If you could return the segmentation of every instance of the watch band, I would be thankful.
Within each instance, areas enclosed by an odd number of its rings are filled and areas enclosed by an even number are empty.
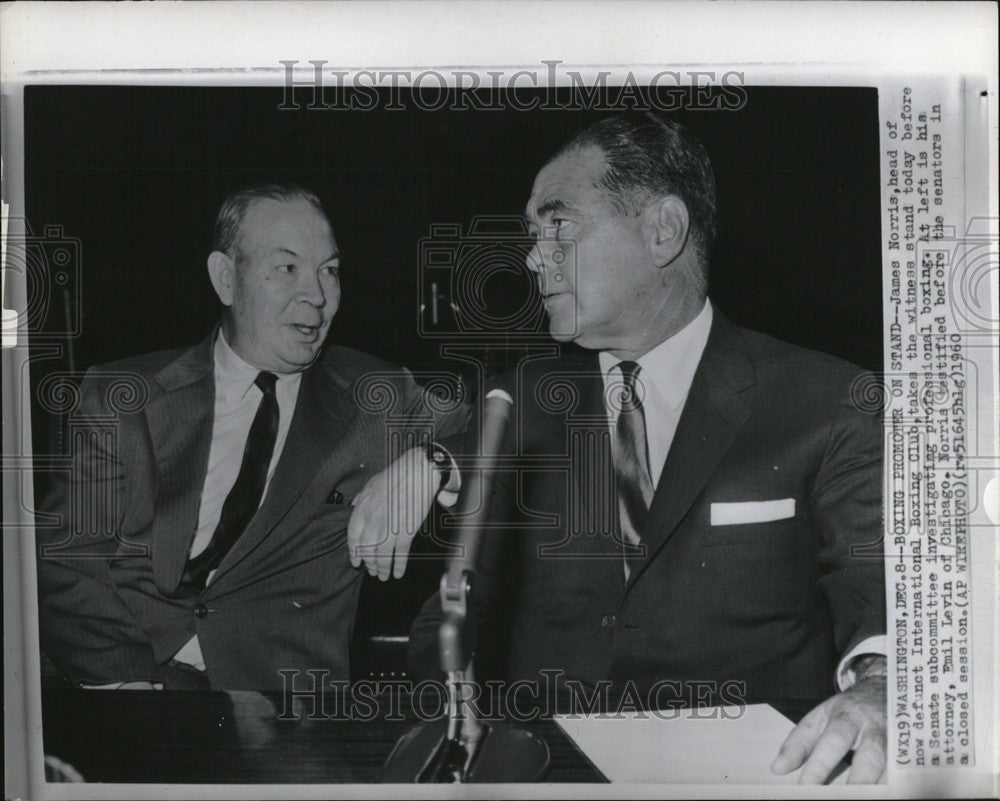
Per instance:
[[[452,462],[450,454],[443,448],[432,441],[428,441],[424,447],[426,457],[438,470],[440,477],[438,488],[439,490],[447,486],[451,478],[451,474],[452,470],[451,466]]]

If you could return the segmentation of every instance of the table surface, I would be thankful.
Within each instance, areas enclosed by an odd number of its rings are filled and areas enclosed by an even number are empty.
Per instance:
[[[150,783],[371,783],[379,781],[381,768],[399,738],[419,722],[415,698],[406,692],[379,695],[375,702],[356,706],[354,720],[345,710],[341,695],[325,695],[315,716],[312,697],[290,701],[279,693],[170,691],[99,691],[48,689],[42,697],[44,752],[74,767],[88,782]],[[522,726],[548,743],[551,761],[545,782],[603,782],[607,780],[552,720],[540,718]],[[434,711],[438,699],[424,701],[424,710]]]
[[[292,700],[279,693],[166,691],[92,691],[69,689],[46,689],[42,697],[44,752],[74,767],[87,781],[129,783],[369,783],[379,781],[381,768],[399,738],[419,722],[418,708],[432,715],[440,699],[423,699],[400,690],[382,694],[349,710],[340,694],[326,694],[317,702],[313,695]],[[551,759],[545,782],[606,782],[600,772],[553,720],[542,717],[521,725],[548,743]],[[774,704],[782,713],[796,721],[811,706],[811,702]]]

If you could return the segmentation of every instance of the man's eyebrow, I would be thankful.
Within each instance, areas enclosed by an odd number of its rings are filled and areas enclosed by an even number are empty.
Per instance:
[[[536,214],[538,218],[544,218],[555,212],[566,210],[568,207],[564,201],[557,199],[552,199],[539,206],[536,210]]]
[[[279,246],[272,249],[272,253],[286,254],[296,258],[300,258],[299,254],[292,249],[283,246]],[[341,254],[339,250],[335,250],[332,254],[325,258],[321,263],[325,263],[334,260],[339,259]]]

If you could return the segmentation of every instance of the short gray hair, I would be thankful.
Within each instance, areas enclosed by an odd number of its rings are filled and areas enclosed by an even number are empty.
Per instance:
[[[259,200],[273,200],[283,202],[302,200],[307,202],[328,219],[328,215],[317,195],[311,190],[294,183],[265,183],[245,187],[232,192],[224,201],[217,215],[213,237],[213,251],[218,251],[237,259],[239,243],[240,228],[250,205]]]

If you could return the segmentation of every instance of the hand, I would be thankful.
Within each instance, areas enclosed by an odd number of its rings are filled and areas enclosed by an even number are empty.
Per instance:
[[[438,490],[440,475],[421,448],[413,448],[405,453],[376,476],[372,477],[353,501],[354,509],[348,525],[348,547],[352,566],[359,567],[363,561],[369,573],[383,581],[388,579],[390,572],[398,579],[404,574],[413,537],[426,518]]]
[[[860,680],[851,688],[833,696],[809,712],[785,739],[771,768],[774,774],[784,775],[804,764],[798,782],[804,784],[819,784],[825,782],[843,757],[852,749],[854,753],[847,783],[874,783],[881,780],[886,768],[887,734],[886,725],[887,709],[886,676],[871,676]]]

